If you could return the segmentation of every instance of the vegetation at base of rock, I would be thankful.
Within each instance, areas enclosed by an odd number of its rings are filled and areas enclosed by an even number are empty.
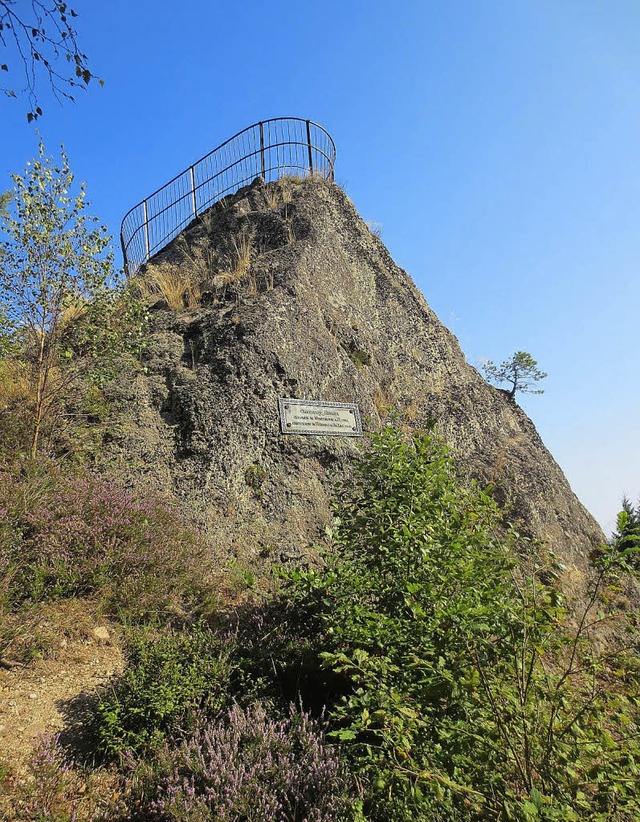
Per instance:
[[[230,645],[200,622],[185,629],[163,633],[138,628],[127,632],[126,651],[127,665],[123,675],[103,694],[96,707],[94,729],[97,748],[110,758],[121,756],[127,752],[139,755],[147,751],[168,734],[186,731],[193,722],[192,713],[197,710],[214,715],[229,702],[228,686],[231,676]]]
[[[338,822],[352,817],[353,797],[349,789],[351,782],[334,746],[328,744],[322,731],[310,716],[292,706],[285,718],[272,717],[262,704],[256,703],[244,709],[235,704],[215,719],[196,716],[196,726],[185,739],[166,741],[157,752],[152,765],[138,767],[136,777],[139,783],[136,800],[132,802],[134,819],[193,820],[228,822],[241,819],[269,822],[276,820],[308,820],[312,822]]]
[[[391,426],[375,436],[357,464],[350,484],[337,489],[332,548],[320,569],[288,571],[272,600],[249,609],[232,630],[183,618],[183,627],[163,628],[159,618],[171,620],[171,609],[144,610],[134,617],[153,620],[156,627],[129,629],[127,667],[98,700],[93,723],[97,749],[120,762],[119,802],[133,819],[223,819],[242,812],[258,819],[296,820],[304,807],[308,819],[424,820],[632,820],[640,813],[635,787],[640,753],[637,698],[639,671],[637,652],[598,652],[594,630],[607,617],[596,594],[620,555],[613,547],[603,552],[592,600],[577,627],[571,628],[555,583],[555,562],[505,525],[489,490],[461,483],[444,444],[432,431],[408,437]],[[135,571],[122,557],[141,557],[153,545],[165,556],[170,513],[158,507],[137,508],[129,496],[97,482],[51,469],[34,479],[6,478],[1,506],[11,525],[1,530],[4,549],[13,548],[11,574],[6,589],[13,601],[104,591],[108,603],[115,574],[120,588]],[[75,787],[79,772],[69,765],[68,783],[43,782],[43,788],[71,808],[81,800]],[[176,564],[153,583],[172,597]],[[152,565],[134,594],[138,601],[158,570]],[[32,786],[28,802],[51,803]],[[63,757],[57,748],[46,756]]]
[[[331,733],[356,774],[369,785],[364,814],[371,820],[578,819],[634,819],[640,811],[634,786],[639,749],[637,655],[599,654],[592,642],[596,592],[576,630],[570,630],[557,589],[538,580],[553,578],[553,564],[537,565],[526,570],[515,562],[525,546],[517,533],[504,528],[492,496],[478,487],[461,487],[443,444],[430,433],[405,441],[398,431],[386,429],[359,463],[356,482],[338,493],[334,547],[321,571],[289,572],[282,603],[289,615],[286,633],[290,643],[306,649],[300,660],[306,689],[323,686],[326,693],[303,692],[302,699],[327,701]]]
[[[23,608],[38,602],[88,596],[96,599],[102,611],[126,621],[146,622],[180,620],[206,601],[210,590],[207,569],[212,569],[202,539],[194,529],[181,523],[172,509],[160,499],[151,497],[139,501],[116,485],[84,470],[64,471],[53,462],[42,461],[24,465],[22,475],[0,471],[0,567],[4,610]]]

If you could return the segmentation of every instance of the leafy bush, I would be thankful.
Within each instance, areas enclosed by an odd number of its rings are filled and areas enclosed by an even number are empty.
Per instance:
[[[96,595],[106,611],[130,620],[175,618],[207,597],[207,557],[204,544],[196,532],[182,524],[167,503],[154,498],[138,501],[132,495],[115,485],[88,473],[65,474],[52,463],[33,464],[23,477],[0,473],[0,574],[10,581],[5,595],[15,606],[25,601]]]
[[[357,775],[368,783],[367,818],[374,820],[464,820],[487,819],[548,820],[631,820],[639,817],[640,806],[633,787],[638,757],[637,675],[618,661],[619,687],[612,687],[614,669],[588,645],[591,632],[588,614],[597,601],[595,590],[589,608],[574,633],[562,628],[565,616],[557,592],[537,581],[535,567],[526,573],[515,564],[538,550],[504,527],[492,496],[475,486],[462,487],[443,443],[430,432],[406,440],[391,427],[373,438],[373,448],[361,458],[353,483],[338,492],[334,546],[322,570],[289,572],[282,602],[287,609],[289,634],[300,637],[303,700],[318,703],[318,683],[326,687],[332,733]],[[317,675],[309,676],[314,654]]]
[[[276,721],[268,716],[263,706],[256,704],[244,710],[236,704],[223,716],[216,720],[200,718],[194,731],[188,739],[175,746],[165,742],[152,769],[147,774],[147,796],[142,800],[132,818],[149,819],[230,822],[242,819],[254,822],[334,822],[351,817],[351,800],[340,763],[315,723],[304,713],[298,713],[292,706],[288,718]]]
[[[96,706],[94,728],[98,748],[111,757],[130,751],[143,753],[180,725],[184,731],[188,715],[195,709],[216,713],[228,702],[228,683],[230,672],[228,644],[216,636],[203,624],[197,623],[180,631],[155,635],[143,630],[129,631],[125,670],[109,690],[104,692]]]

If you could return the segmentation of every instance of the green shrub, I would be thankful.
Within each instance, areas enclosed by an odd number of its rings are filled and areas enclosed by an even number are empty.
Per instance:
[[[230,700],[228,682],[230,674],[229,646],[200,622],[180,631],[162,634],[156,634],[140,629],[130,631],[127,643],[125,670],[109,689],[103,693],[96,707],[93,724],[98,749],[111,758],[127,751],[143,753],[180,727],[184,733],[189,714],[197,710],[215,714]]]
[[[368,784],[367,819],[381,820],[629,820],[638,818],[640,806],[633,787],[639,758],[636,675],[628,665],[623,676],[629,681],[612,688],[612,667],[589,647],[588,613],[573,634],[562,627],[564,615],[559,594],[537,581],[535,567],[526,572],[514,560],[528,555],[533,566],[537,549],[503,527],[500,514],[490,495],[475,485],[462,486],[444,444],[432,433],[417,435],[408,441],[390,427],[373,438],[373,447],[360,459],[354,482],[338,491],[333,549],[321,570],[288,572],[282,601],[288,612],[290,643],[305,649],[300,664],[303,701],[318,702],[318,685],[326,688],[332,732],[359,778]],[[316,678],[309,674],[315,655]]]

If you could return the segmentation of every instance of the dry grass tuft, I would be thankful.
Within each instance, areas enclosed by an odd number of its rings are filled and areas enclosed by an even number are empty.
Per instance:
[[[407,420],[411,421],[415,421],[418,415],[420,408],[416,402],[413,401],[407,405],[404,410],[403,415]]]
[[[231,238],[231,242],[235,258],[234,263],[234,273],[237,279],[242,279],[246,274],[250,267],[254,244],[255,230],[244,227],[239,234]]]
[[[252,256],[254,249],[255,230],[244,227],[239,233],[231,238],[231,264],[228,270],[221,272],[213,278],[214,285],[224,290],[229,286],[236,286],[250,273]],[[257,284],[253,276],[249,282],[249,293],[254,296],[257,292]]]
[[[161,296],[165,301],[169,309],[176,310],[192,307],[197,304],[201,296],[200,286],[193,275],[195,273],[184,267],[177,267],[166,264],[149,264],[133,280],[143,300]]]
[[[279,181],[279,185],[283,204],[288,205],[292,202],[292,178],[288,177],[284,177]]]
[[[391,402],[386,392],[380,388],[375,391],[373,397],[373,401],[377,411],[381,419],[387,417],[391,409]]]
[[[279,182],[268,184],[264,189],[264,195],[266,206],[271,210],[275,210],[279,205],[281,198],[281,192]]]
[[[60,328],[66,328],[72,325],[86,315],[87,311],[87,304],[84,302],[77,302],[67,306],[62,313],[59,319],[59,324]]]
[[[7,358],[0,361],[0,411],[5,410],[17,403],[31,404],[35,398],[33,380],[28,368],[18,360]]]

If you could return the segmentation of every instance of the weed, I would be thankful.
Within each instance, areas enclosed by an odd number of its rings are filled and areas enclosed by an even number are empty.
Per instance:
[[[266,205],[271,210],[275,210],[279,205],[281,198],[281,192],[278,182],[266,185],[263,191]]]
[[[215,286],[225,292],[227,287],[232,286],[238,291],[239,285],[250,272],[254,243],[255,230],[245,227],[231,238],[231,259],[229,269],[219,273],[212,279]],[[249,281],[249,290],[254,296],[257,292],[257,283],[254,276]]]
[[[391,401],[386,391],[380,387],[374,391],[373,402],[380,417],[384,418],[388,416],[392,408]]]
[[[418,404],[414,400],[405,407],[403,414],[405,418],[411,421],[415,421],[418,415],[420,409]]]
[[[244,474],[246,483],[254,492],[256,496],[261,496],[261,488],[267,476],[266,470],[258,464],[255,463],[247,467]]]
[[[382,234],[382,225],[379,221],[371,220],[365,223],[366,227],[368,228],[369,232],[378,238],[381,238]]]
[[[236,281],[242,279],[247,273],[251,264],[251,255],[252,257],[255,230],[244,227],[239,233],[231,238],[231,242],[234,253],[234,261],[233,274]]]
[[[355,346],[351,346],[349,349],[349,357],[356,366],[359,369],[370,365],[372,360],[371,355],[367,352]]]

